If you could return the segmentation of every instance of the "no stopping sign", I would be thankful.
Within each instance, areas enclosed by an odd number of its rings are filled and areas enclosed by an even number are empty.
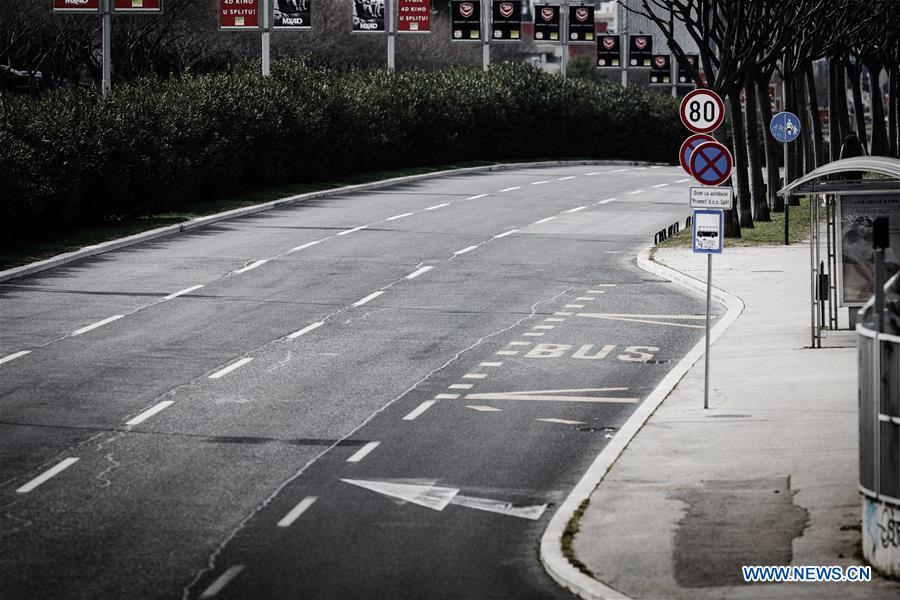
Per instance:
[[[696,133],[708,133],[717,129],[723,123],[725,112],[725,107],[721,98],[713,91],[706,89],[697,89],[688,93],[681,102],[680,111],[681,121],[687,128]]]
[[[690,162],[691,173],[700,184],[711,186],[716,186],[720,185],[729,179],[733,166],[733,159],[728,149],[723,145],[717,142],[707,142],[698,146],[691,155]]]

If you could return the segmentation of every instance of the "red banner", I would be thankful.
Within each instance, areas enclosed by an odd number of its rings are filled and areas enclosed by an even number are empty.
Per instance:
[[[220,28],[227,29],[258,29],[260,21],[260,0],[220,0],[220,9],[219,14],[220,24]]]
[[[426,33],[430,32],[431,0],[398,0],[398,32],[407,32]]]
[[[161,12],[162,8],[162,0],[115,0],[114,9],[117,12]]]
[[[53,0],[53,10],[63,12],[99,12],[100,0]]]

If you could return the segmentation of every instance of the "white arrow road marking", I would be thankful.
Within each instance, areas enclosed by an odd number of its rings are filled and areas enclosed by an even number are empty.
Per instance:
[[[704,320],[706,316],[682,315],[650,315],[626,314],[587,313],[578,313],[577,316],[589,318],[601,319],[664,325],[676,327],[701,329],[705,326],[687,324],[661,320],[662,319]]]
[[[578,394],[601,392],[626,392],[628,388],[616,387],[618,388],[591,388],[560,390],[521,391],[502,393],[489,393],[467,394],[464,398],[474,400],[500,400],[533,401],[576,402],[599,403],[637,403],[641,399],[635,398],[608,396],[587,396]]]
[[[517,506],[511,503],[489,499],[458,495],[461,489],[418,483],[414,484],[389,481],[340,479],[341,481],[391,497],[401,501],[419,505],[437,511],[442,511],[450,504],[461,506],[468,508],[531,520],[538,520],[547,508],[548,504],[529,506]]]
[[[481,405],[466,405],[466,409],[467,408],[481,412],[502,412],[502,409],[500,409],[493,407]]]
[[[553,418],[537,418],[536,421],[561,424],[572,425],[585,425],[586,423],[582,422],[563,419]]]

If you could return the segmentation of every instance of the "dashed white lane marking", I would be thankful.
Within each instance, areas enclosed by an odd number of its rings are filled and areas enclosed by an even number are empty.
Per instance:
[[[497,352],[494,354],[501,356],[515,356],[519,354],[519,352],[518,351],[506,350],[502,350]]]
[[[424,266],[404,277],[408,280],[411,280],[433,269],[433,266]]]
[[[514,191],[522,188],[520,187],[522,186],[514,186],[506,188],[500,190],[501,194],[503,192],[507,192]]]
[[[284,528],[288,527],[296,521],[318,498],[310,495],[302,500],[276,524],[278,525],[276,526]]]
[[[564,306],[566,307],[565,308],[579,309],[584,308],[585,305],[579,304],[568,304]]]
[[[376,291],[359,300],[351,305],[353,307],[358,307],[363,305],[378,297],[384,293],[384,291]]]
[[[573,425],[585,425],[586,423],[578,421],[554,418],[537,418],[534,420],[543,422],[560,424]]]
[[[678,180],[677,179],[676,183],[683,183],[691,181],[691,178],[686,178]]]
[[[524,336],[535,337],[540,337],[545,335],[544,332],[527,332],[523,334]]]
[[[478,366],[485,367],[497,367],[502,366],[503,362],[481,362]]]
[[[444,207],[449,206],[450,203],[442,203],[440,204],[425,208],[424,210],[429,211],[435,210]]]
[[[168,301],[183,295],[187,294],[196,290],[205,287],[202,283],[179,291],[164,297],[162,301]]]
[[[218,578],[201,594],[200,599],[204,600],[215,597],[220,592],[244,569],[244,565],[234,565],[228,569]]]
[[[437,394],[435,397],[436,400],[454,400],[459,398],[461,394],[451,394],[444,393],[440,394]]]
[[[544,319],[545,322],[564,322],[565,320],[566,319],[560,318],[549,317]]]
[[[667,183],[660,183],[662,184],[658,184],[651,186],[654,188],[660,188],[667,187],[670,185]]]
[[[141,423],[175,403],[171,400],[166,400],[158,403],[152,407],[126,422],[125,425],[131,426],[136,425]]]
[[[541,224],[546,223],[555,219],[556,219],[555,215],[550,217],[544,218],[537,221],[533,224]]]
[[[639,403],[640,398],[605,396],[595,396],[573,395],[595,392],[616,392],[627,391],[629,388],[583,388],[581,389],[521,391],[496,393],[467,394],[464,398],[474,400],[492,400],[566,402],[607,403]]]
[[[480,194],[472,196],[466,198],[466,200],[473,200],[482,198],[487,196],[489,194]]]
[[[32,351],[26,350],[24,351],[20,351],[6,356],[0,359],[0,364],[2,364],[16,359],[17,358],[24,356],[30,353]]]
[[[115,315],[79,329],[71,333],[72,336],[77,336],[93,330],[100,327],[124,317],[124,315]]]
[[[253,357],[245,357],[234,363],[216,372],[209,376],[209,379],[218,379],[228,374],[253,360]]]
[[[336,234],[340,236],[347,235],[364,229],[368,226],[364,225],[342,231]]]
[[[347,459],[347,462],[356,463],[362,460],[370,453],[381,444],[377,441],[373,441],[366,444],[355,453]]]
[[[496,239],[502,238],[513,234],[519,232],[519,230],[515,229],[493,236]]]
[[[469,252],[477,248],[477,246],[473,245],[460,250],[454,252],[454,255],[461,255]]]
[[[595,287],[616,287],[617,284],[611,283],[601,283],[599,284],[595,284],[594,288]]]
[[[601,172],[590,172],[585,175],[587,176],[593,176],[601,174]]]
[[[578,297],[577,296],[576,301],[591,301],[597,299],[593,297]]]
[[[467,408],[481,412],[502,412],[502,409],[497,408],[488,406],[480,405],[466,405],[466,409]]]
[[[233,271],[232,274],[241,274],[247,272],[256,268],[268,262],[268,259],[262,259],[253,262],[239,269]]]
[[[587,208],[586,206],[580,206],[575,208],[564,211],[566,213],[573,213],[578,212]]]
[[[463,384],[457,383],[455,384],[451,384],[448,389],[461,389],[465,390],[473,388],[473,384]]]
[[[422,402],[419,406],[409,413],[404,416],[402,420],[410,421],[414,420],[423,413],[436,403],[436,400],[427,400]]]
[[[402,213],[404,214],[395,215],[384,220],[389,221],[391,221],[401,219],[406,217],[411,216],[415,213],[412,212]]]
[[[463,379],[483,379],[487,377],[487,374],[479,373],[468,373],[464,375],[463,374]]]
[[[71,457],[63,460],[43,473],[20,487],[15,491],[18,493],[28,493],[58,474],[79,460],[79,458]]]
[[[572,312],[559,311],[554,313],[555,316],[572,316],[575,314]]]
[[[564,181],[571,180],[576,178],[576,176],[569,176],[565,177],[561,177],[556,180],[558,181]]]
[[[588,290],[588,293],[593,294],[605,294],[606,292],[606,290]]]
[[[513,342],[509,342],[509,344],[507,345],[514,346],[529,346],[533,343],[532,342],[514,341]]]
[[[288,339],[295,339],[320,327],[324,325],[324,322],[316,322],[305,327],[288,335]]]
[[[628,172],[629,169],[620,169],[616,170],[613,170],[612,173],[619,173]]]
[[[546,184],[551,182],[548,180],[541,180],[543,181],[539,181],[531,182],[531,185],[541,185]]]
[[[634,167],[634,170],[647,170],[647,167]]]
[[[598,202],[598,204],[607,204],[617,200],[616,198],[609,198]]]
[[[639,190],[635,190],[627,193],[630,195],[634,195],[639,194],[644,192],[646,190],[640,189]]]
[[[543,330],[551,330],[555,328],[555,326],[551,325],[539,325],[534,327],[534,329]]]
[[[315,240],[295,247],[289,250],[288,253],[292,253],[311,247],[320,243],[325,240]]]

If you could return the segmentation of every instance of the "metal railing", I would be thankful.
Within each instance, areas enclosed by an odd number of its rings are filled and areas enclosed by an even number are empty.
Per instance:
[[[874,499],[900,504],[900,336],[879,333],[858,323],[856,330],[858,334],[859,368],[859,484],[862,493]]]

